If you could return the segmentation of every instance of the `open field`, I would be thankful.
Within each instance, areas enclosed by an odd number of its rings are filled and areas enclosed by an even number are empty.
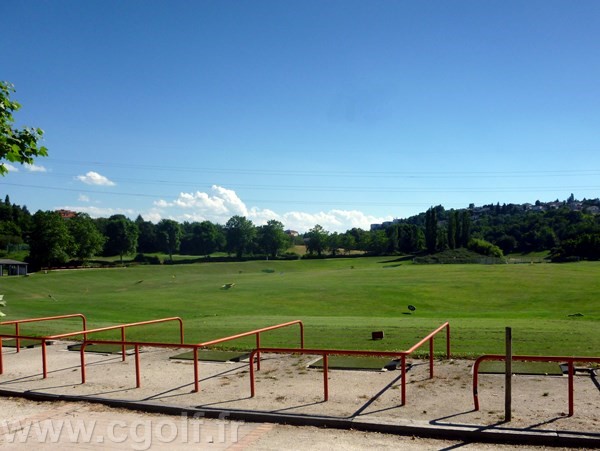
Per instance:
[[[464,356],[503,352],[504,326],[513,327],[514,354],[597,355],[600,348],[600,263],[517,265],[415,265],[390,257],[344,259],[192,264],[188,265],[136,266],[123,268],[42,272],[26,277],[5,277],[0,280],[0,291],[8,303],[5,320],[83,312],[89,319],[89,328],[180,315],[185,321],[186,342],[197,342],[300,318],[306,325],[307,347],[403,350],[446,320],[452,325],[453,355]],[[128,332],[128,337],[149,340],[176,341],[176,326],[164,324]],[[22,333],[48,334],[77,330],[80,325],[75,319],[60,322],[22,326]],[[263,346],[297,345],[297,328],[264,334]],[[247,348],[253,344],[253,338],[230,343],[230,347]],[[371,341],[371,331],[384,330],[385,340]],[[435,350],[442,352],[443,339],[438,339]],[[412,314],[407,307],[410,303],[417,308]],[[236,284],[228,290],[222,287],[226,284]],[[118,338],[113,333],[102,338]],[[3,331],[9,334],[12,329],[5,327]]]

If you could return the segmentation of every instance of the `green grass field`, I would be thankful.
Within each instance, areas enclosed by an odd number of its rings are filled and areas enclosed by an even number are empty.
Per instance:
[[[296,319],[304,320],[307,346],[350,349],[405,350],[444,321],[449,321],[452,329],[453,355],[464,356],[504,352],[504,327],[513,327],[514,354],[600,355],[600,263],[517,265],[416,265],[391,258],[375,258],[281,261],[256,261],[236,263],[206,263],[185,265],[135,266],[124,268],[42,272],[25,277],[3,277],[0,281],[0,291],[7,303],[5,320],[73,313],[86,314],[90,328],[171,316],[183,317],[186,329],[186,342],[193,343]],[[177,341],[177,326],[173,323],[131,330],[127,336],[133,339]],[[79,329],[81,323],[75,319],[24,325],[21,333],[37,334],[60,333]],[[261,340],[264,346],[297,345],[298,327],[266,333]],[[223,347],[241,349],[252,347],[255,339],[249,338],[233,342]],[[385,340],[371,341],[371,331],[385,331]],[[446,349],[441,335],[436,342],[436,354]],[[97,338],[118,338],[119,333],[107,334]],[[410,303],[417,308],[412,314],[407,307]],[[13,328],[4,326],[1,330],[10,334]],[[228,283],[236,284],[230,289],[221,288]]]

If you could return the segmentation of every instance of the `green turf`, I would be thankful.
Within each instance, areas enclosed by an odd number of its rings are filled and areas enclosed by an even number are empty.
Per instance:
[[[394,258],[366,258],[165,265],[36,273],[28,277],[5,277],[1,282],[1,290],[7,303],[5,320],[80,312],[87,315],[89,328],[180,315],[185,323],[185,342],[196,343],[296,319],[304,320],[307,346],[344,349],[405,350],[446,320],[452,325],[453,355],[468,356],[504,352],[504,327],[513,327],[513,354],[564,355],[597,355],[600,348],[599,322],[600,262],[586,262],[567,264],[509,265],[417,265]],[[127,339],[157,340],[177,343],[179,336],[176,322],[127,330]],[[79,318],[46,323],[22,324],[21,334],[47,334],[81,330]],[[262,346],[299,346],[298,327],[264,334],[261,339]],[[249,337],[220,346],[231,349],[249,349],[255,346],[255,337]],[[91,336],[100,339],[120,339],[119,330]],[[441,336],[435,343],[435,353],[440,356],[446,346]],[[384,330],[384,340],[371,341],[371,331]],[[11,334],[15,327],[5,325],[0,331]],[[407,308],[410,303],[417,308],[412,314]],[[224,291],[222,285],[236,284]]]
[[[206,350],[198,351],[198,360],[201,361],[226,362],[238,362],[245,359],[248,359],[250,353],[247,353],[236,351]],[[182,353],[175,356],[169,357],[172,359],[193,360],[193,351],[187,351],[189,352]]]
[[[333,355],[328,357],[328,369],[335,369],[358,370],[372,370],[395,369],[399,363],[388,358],[362,356],[353,356]],[[323,368],[323,358],[309,365],[310,368]]]
[[[103,353],[108,354],[112,354],[121,353],[122,349],[121,345],[111,344],[102,344],[92,343],[85,346],[85,352]],[[69,351],[80,351],[82,344],[75,344],[73,345],[69,345],[68,348]],[[126,345],[126,351],[134,350],[134,346]]]
[[[512,374],[531,375],[562,375],[563,373],[559,364],[554,362],[534,362],[514,361],[512,364]],[[479,373],[498,374],[505,374],[505,362],[501,361],[485,361],[480,364]]]

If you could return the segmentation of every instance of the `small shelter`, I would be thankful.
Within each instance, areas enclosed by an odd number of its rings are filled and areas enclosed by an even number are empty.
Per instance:
[[[0,259],[0,277],[6,275],[10,276],[27,275],[27,269],[28,265],[27,263],[9,259]]]

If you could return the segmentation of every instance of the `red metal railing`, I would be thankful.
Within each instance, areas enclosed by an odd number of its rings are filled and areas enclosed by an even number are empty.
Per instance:
[[[164,318],[139,322],[123,324],[93,329],[86,329],[79,331],[72,332],[41,337],[28,337],[17,335],[16,337],[32,339],[36,339],[41,341],[42,355],[43,378],[47,378],[47,352],[46,350],[47,340],[51,340],[65,338],[82,335],[84,336],[84,343],[88,334],[119,329],[121,330],[121,341],[117,342],[122,346],[122,360],[125,361],[126,357],[126,347],[125,332],[126,328],[154,324],[173,321],[179,321],[179,326],[180,344],[183,344],[184,336],[183,320],[179,317]],[[11,335],[2,335],[10,339],[16,336]],[[2,362],[0,359],[0,374],[2,374]],[[2,355],[1,340],[0,342],[0,356]],[[100,342],[103,340],[95,340]]]
[[[569,416],[573,416],[574,412],[574,362],[600,363],[600,357],[544,356],[512,355],[512,361],[530,361],[553,362],[566,362],[568,366],[568,394]],[[473,388],[474,410],[479,410],[478,382],[479,378],[479,369],[480,363],[486,360],[505,361],[506,359],[505,355],[490,354],[481,356],[475,361],[473,371]]]
[[[69,314],[56,316],[35,318],[24,319],[18,320],[13,320],[0,322],[0,326],[7,325],[15,325],[16,347],[16,353],[20,352],[20,324],[26,323],[47,321],[78,317],[82,319],[83,329],[86,329],[86,316],[80,313],[76,313],[74,314]]]
[[[300,336],[301,346],[303,349],[304,343],[304,330],[302,321],[296,320],[290,322],[284,323],[242,333],[209,341],[196,344],[174,344],[155,342],[128,342],[116,340],[111,341],[103,340],[85,340],[82,344],[80,352],[82,383],[86,383],[85,358],[84,354],[85,348],[88,344],[99,343],[120,345],[124,347],[126,345],[133,345],[135,354],[136,384],[136,388],[141,387],[141,378],[139,350],[139,346],[143,346],[164,348],[178,348],[191,349],[193,353],[194,377],[194,392],[199,392],[199,377],[198,354],[199,349],[205,347],[241,338],[248,336],[255,335],[257,343],[260,346],[260,334],[269,331],[298,324],[300,327]]]
[[[45,341],[38,337],[29,337],[21,336],[20,331],[20,324],[55,320],[72,318],[77,317],[81,318],[82,320],[83,329],[86,329],[86,316],[80,313],[76,313],[74,314],[68,314],[48,317],[30,318],[29,319],[13,320],[0,322],[0,326],[9,325],[15,325],[15,331],[14,335],[0,334],[0,375],[3,374],[3,360],[2,356],[3,352],[2,345],[2,338],[14,338],[16,341],[16,352],[20,353],[20,344],[22,338],[33,339],[40,339],[45,352]]]
[[[324,401],[328,401],[329,397],[328,368],[328,355],[357,355],[399,358],[401,359],[401,402],[404,406],[406,402],[406,358],[424,344],[429,341],[429,362],[430,378],[433,378],[434,347],[433,342],[435,336],[445,328],[446,330],[446,352],[447,358],[450,358],[450,324],[446,322],[428,335],[409,349],[405,351],[377,351],[355,350],[313,349],[283,348],[266,348],[256,349],[251,352],[249,364],[250,374],[250,385],[251,397],[255,397],[255,375],[253,362],[255,357],[261,352],[277,353],[284,354],[298,354],[321,355],[323,359],[323,383]],[[257,370],[260,369],[257,362]]]
[[[291,326],[298,324],[300,328],[300,348],[304,349],[304,327],[301,320],[296,320],[267,327],[222,338],[201,343],[197,346],[205,347],[229,341],[253,335],[256,335],[256,347],[259,351],[257,354],[258,359],[257,362],[257,368],[260,369],[260,335],[262,333],[273,330]]]

